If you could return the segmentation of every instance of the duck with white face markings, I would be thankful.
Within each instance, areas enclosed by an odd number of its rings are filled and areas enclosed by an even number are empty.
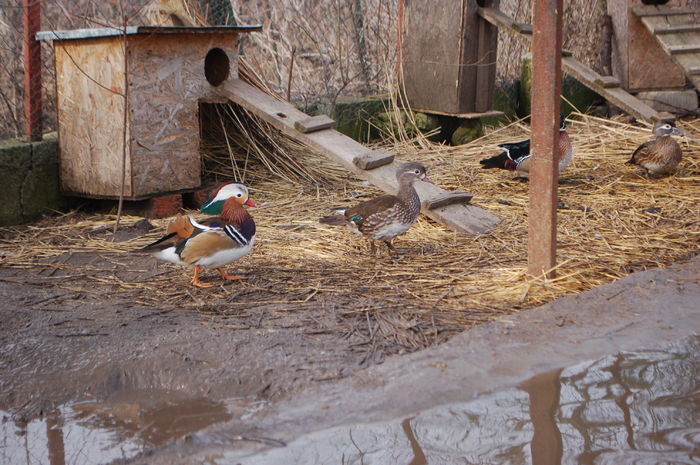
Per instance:
[[[652,133],[657,137],[653,141],[649,141],[642,144],[636,149],[631,158],[627,163],[636,165],[642,168],[647,176],[652,177],[660,177],[673,173],[680,162],[682,158],[682,151],[680,146],[670,135],[684,135],[683,131],[677,128],[674,120],[660,120],[655,123],[652,129]]]
[[[224,280],[236,280],[246,278],[239,275],[229,275],[223,268],[248,254],[252,249],[255,242],[256,227],[253,218],[242,205],[257,207],[249,197],[249,191],[245,185],[237,183],[226,183],[217,188],[199,210],[204,214],[216,215],[200,221],[179,214],[168,226],[165,236],[155,242],[135,251],[151,254],[159,259],[180,265],[195,267],[191,284],[203,288],[213,287],[212,284],[202,282],[199,277],[202,268],[215,268]]]

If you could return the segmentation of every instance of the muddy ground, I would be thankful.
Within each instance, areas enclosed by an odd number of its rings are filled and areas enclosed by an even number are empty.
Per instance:
[[[0,408],[14,417],[31,418],[69,401],[103,399],[124,390],[154,389],[175,390],[216,399],[244,397],[276,401],[311,387],[341,379],[360,369],[382,362],[386,356],[416,349],[409,339],[422,338],[420,324],[406,330],[407,341],[396,340],[396,328],[392,326],[392,342],[378,336],[382,331],[369,322],[365,309],[376,304],[359,283],[340,292],[319,292],[316,269],[275,267],[274,280],[268,276],[275,263],[264,263],[267,274],[260,271],[258,261],[237,267],[236,272],[249,276],[244,282],[222,282],[216,273],[208,272],[202,278],[217,285],[211,289],[197,289],[188,284],[190,272],[172,265],[160,263],[148,255],[109,251],[74,252],[67,244],[65,253],[24,265],[0,267]],[[119,229],[115,243],[140,237],[153,227],[145,221]],[[390,295],[381,302],[382,307],[398,317],[411,306]],[[427,344],[444,340],[462,328],[442,325],[439,335],[433,334]],[[97,227],[91,236],[109,237],[112,231]],[[337,278],[332,273],[324,272],[327,281]],[[311,283],[307,285],[282,286],[286,283]],[[154,284],[166,292],[153,293]]]

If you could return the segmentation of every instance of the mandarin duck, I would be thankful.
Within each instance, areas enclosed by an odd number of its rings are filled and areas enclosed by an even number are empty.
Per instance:
[[[180,214],[168,225],[165,236],[135,252],[150,253],[157,258],[180,265],[193,266],[194,272],[191,284],[204,289],[212,286],[199,280],[200,270],[205,267],[217,269],[223,279],[230,280],[244,279],[244,276],[227,274],[223,267],[241,258],[250,252],[255,241],[256,226],[253,219],[242,205],[256,207],[255,203],[250,199],[248,189],[245,185],[236,183],[225,183],[217,188],[200,208],[201,213],[215,215],[199,222],[189,216],[185,217]]]
[[[672,173],[679,163],[682,157],[682,151],[680,146],[671,136],[671,134],[680,135],[684,135],[683,131],[677,128],[673,120],[660,120],[655,123],[652,130],[653,134],[657,136],[655,140],[646,142],[639,146],[634,152],[631,158],[627,163],[637,165],[644,169],[648,176],[656,177],[666,175]]]
[[[374,241],[383,241],[387,246],[391,255],[397,256],[397,252],[391,242],[393,238],[406,232],[418,218],[421,208],[420,200],[414,186],[416,180],[434,183],[426,176],[426,168],[421,164],[410,162],[399,166],[396,172],[396,177],[399,184],[399,189],[396,195],[383,195],[360,203],[344,210],[337,210],[336,214],[320,218],[320,223],[334,225],[345,225],[354,233],[363,235],[369,239],[372,255],[376,251]]]
[[[489,158],[480,160],[483,169],[497,168],[515,171],[520,176],[526,176],[529,172],[529,167],[531,155],[530,150],[530,139],[518,142],[497,145],[505,150],[497,155]],[[566,121],[562,115],[560,119],[560,124],[558,144],[558,153],[559,171],[560,173],[571,163],[573,156],[573,149],[566,128]]]

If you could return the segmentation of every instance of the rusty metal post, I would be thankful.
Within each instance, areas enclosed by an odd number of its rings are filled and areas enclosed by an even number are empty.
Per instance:
[[[23,22],[24,36],[23,40],[24,58],[24,103],[25,125],[25,136],[31,141],[42,140],[42,85],[41,62],[41,50],[40,43],[36,39],[36,33],[40,30],[41,0],[22,0],[23,12]]]
[[[556,154],[558,145],[560,110],[561,76],[562,22],[563,0],[534,0],[534,17],[532,51],[533,57],[532,82],[532,98],[531,149],[533,155],[530,168],[528,257],[530,275],[553,277],[552,269],[556,262],[556,218],[558,198],[558,166]]]

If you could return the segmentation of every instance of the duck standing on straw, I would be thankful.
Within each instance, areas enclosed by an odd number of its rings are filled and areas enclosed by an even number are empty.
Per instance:
[[[166,235],[155,242],[135,251],[139,252],[150,253],[157,258],[180,265],[194,266],[194,274],[191,283],[197,287],[208,288],[214,285],[200,282],[199,275],[202,268],[215,268],[224,280],[244,279],[245,276],[227,274],[223,267],[243,257],[251,251],[255,241],[256,227],[253,218],[242,205],[256,207],[255,203],[250,199],[248,189],[245,185],[236,183],[225,183],[216,189],[199,210],[203,213],[215,215],[199,222],[188,216],[179,215],[167,226]]]
[[[399,166],[396,172],[396,177],[399,183],[399,189],[396,195],[383,195],[360,203],[344,210],[338,210],[336,214],[320,218],[319,223],[334,225],[345,225],[354,233],[363,235],[369,239],[372,255],[376,251],[374,241],[379,240],[384,242],[389,249],[391,255],[396,256],[397,252],[391,242],[393,238],[404,233],[414,224],[420,213],[421,206],[419,197],[414,187],[414,183],[418,180],[433,183],[427,176],[425,167],[418,163],[409,162]]]

